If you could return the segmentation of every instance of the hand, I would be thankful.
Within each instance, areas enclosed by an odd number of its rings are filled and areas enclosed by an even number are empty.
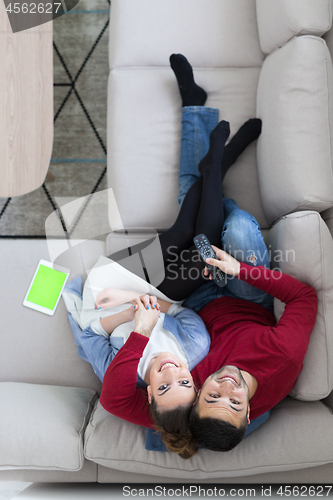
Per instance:
[[[120,325],[134,320],[135,315],[135,311],[133,305],[131,307],[120,312],[100,319],[100,322],[105,331],[110,335],[113,333],[114,329]]]
[[[212,245],[212,247],[215,252],[218,259],[206,259],[206,262],[211,265],[215,266],[221,269],[225,273],[234,276],[238,277],[240,270],[240,262],[238,261],[226,252]],[[210,274],[206,266],[204,273],[206,277]],[[212,279],[212,276],[209,277]]]
[[[161,309],[160,305],[157,301],[157,297],[155,296],[149,296],[148,294],[144,294],[139,297],[140,300],[147,310],[148,309],[151,307],[151,308],[160,310]],[[137,305],[137,299],[135,299],[131,302],[136,305]]]
[[[133,321],[135,319],[135,315],[136,309],[134,309],[133,305],[124,311],[124,313],[126,316],[125,322]]]
[[[126,291],[114,288],[108,288],[98,293],[95,304],[95,309],[104,309],[126,303],[131,302],[139,296],[139,294],[135,292],[130,291]]]
[[[135,308],[135,326],[134,331],[149,338],[156,324],[160,314],[160,308],[157,302],[156,297],[152,296],[145,295],[135,300],[134,310]]]

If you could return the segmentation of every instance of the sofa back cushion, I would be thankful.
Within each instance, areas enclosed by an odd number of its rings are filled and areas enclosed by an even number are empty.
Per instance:
[[[110,74],[108,100],[108,185],[112,187],[124,228],[153,228],[161,230],[168,229],[174,222],[179,211],[177,198],[179,189],[178,177],[179,171],[181,136],[181,101],[175,77],[170,68],[129,68],[112,70]],[[196,80],[208,93],[207,106],[220,109],[220,119],[227,119],[231,124],[231,138],[241,125],[256,114],[256,94],[260,68],[244,68],[199,69],[194,71]],[[234,198],[241,208],[250,212],[255,216],[261,227],[269,227],[264,217],[260,194],[256,160],[256,144],[252,143],[244,152],[226,174],[223,185],[224,189],[224,196]],[[113,230],[117,229],[109,220]]]
[[[169,56],[173,53],[183,53],[191,62],[194,67],[210,68],[233,67],[247,67],[260,66],[264,58],[260,48],[256,19],[255,0],[173,0],[113,0],[111,6],[109,55],[111,68],[132,67],[169,67]]]
[[[318,213],[306,211],[286,215],[278,221],[270,231],[266,239],[266,243],[271,253],[271,266],[280,268],[282,272],[290,275],[311,286],[316,290],[318,297],[318,311],[316,323],[312,332],[308,349],[303,365],[302,371],[291,393],[293,397],[303,400],[318,400],[327,396],[333,389],[333,241],[328,228]],[[284,304],[275,299],[274,310],[278,320],[284,309]]]
[[[145,449],[146,428],[122,420],[108,413],[98,402],[86,430],[84,454],[86,458],[106,467],[123,471],[156,476],[157,482],[164,478],[173,478],[174,482],[184,479],[197,482],[203,479],[233,478],[268,472],[272,472],[301,469],[319,465],[333,461],[332,443],[333,437],[333,417],[331,411],[320,402],[311,402],[295,401],[288,397],[272,409],[270,418],[256,430],[245,438],[240,444],[226,454],[202,449],[189,460],[184,460],[174,453],[151,451]]]
[[[258,142],[257,154],[259,181],[264,212],[269,223],[288,213],[300,210],[315,210],[320,212],[333,206],[332,143],[333,111],[333,71],[331,58],[325,42],[320,38],[312,36],[303,36],[296,38],[267,57],[263,65],[259,80],[257,96],[257,114],[263,122],[262,132]]]
[[[123,225],[127,228],[153,228],[161,230],[168,229],[176,219],[179,210],[177,199],[179,187],[178,181],[181,131],[181,100],[176,80],[169,64],[169,58],[172,53],[183,53],[191,63],[197,83],[207,91],[208,97],[205,105],[220,108],[220,119],[228,120],[231,125],[231,137],[244,122],[256,115],[256,94],[258,79],[264,56],[260,48],[256,21],[255,0],[158,0],[114,0],[111,6],[110,29],[110,73],[108,93],[108,186],[113,189]],[[224,195],[235,199],[243,209],[252,211],[262,227],[269,227],[265,219],[261,203],[256,162],[256,144],[251,144],[227,174],[224,181]],[[113,230],[118,228],[109,220]]]
[[[267,54],[284,44],[294,36],[300,35],[311,34],[320,36],[330,29],[332,24],[333,0],[256,0],[258,28],[261,48],[263,52]]]

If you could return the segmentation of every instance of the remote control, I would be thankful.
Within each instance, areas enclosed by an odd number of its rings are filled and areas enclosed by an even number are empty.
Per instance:
[[[224,287],[227,283],[227,279],[226,274],[217,267],[210,265],[206,263],[206,259],[209,258],[218,259],[207,237],[203,234],[200,234],[195,237],[193,241],[201,256],[209,272],[216,283],[220,287]]]

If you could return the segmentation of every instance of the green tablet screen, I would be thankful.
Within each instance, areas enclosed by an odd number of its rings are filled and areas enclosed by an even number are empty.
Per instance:
[[[56,304],[66,278],[67,274],[58,271],[44,265],[40,265],[32,286],[28,295],[27,300],[28,301],[51,310],[53,310]]]

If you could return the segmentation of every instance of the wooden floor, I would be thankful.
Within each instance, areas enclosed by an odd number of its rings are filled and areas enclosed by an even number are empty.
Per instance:
[[[106,125],[107,91],[109,70],[108,61],[108,41],[110,0],[80,0],[78,6],[70,13],[61,17],[53,22],[53,32],[54,136],[51,162],[48,169],[53,178],[47,178],[41,187],[25,195],[12,197],[0,197],[0,238],[14,237],[45,238],[45,221],[58,205],[62,205],[72,200],[107,188],[106,169]],[[3,157],[0,153],[0,164]]]

